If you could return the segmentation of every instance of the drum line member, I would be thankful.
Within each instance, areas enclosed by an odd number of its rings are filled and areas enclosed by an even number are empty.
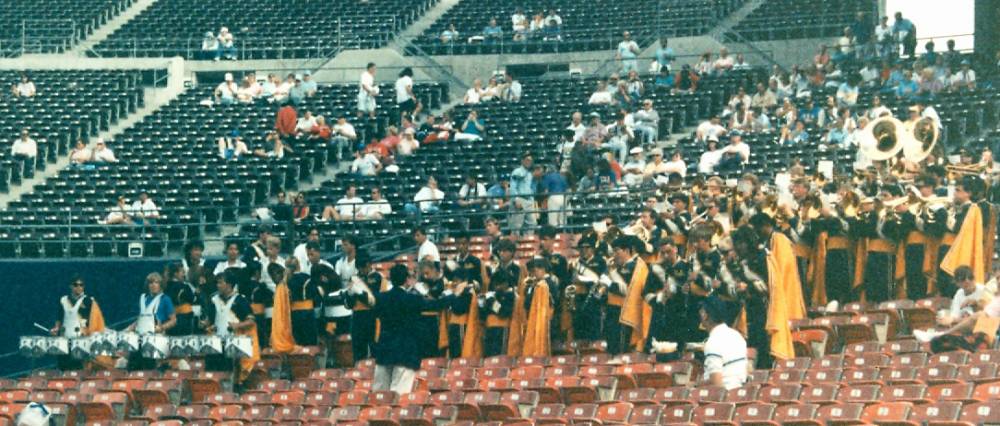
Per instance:
[[[270,346],[270,330],[273,314],[274,293],[260,278],[261,272],[259,263],[254,263],[248,265],[244,270],[251,289],[249,295],[249,299],[251,303],[251,309],[254,315],[257,326],[258,343],[262,348],[266,348]]]
[[[153,272],[146,276],[147,291],[140,295],[139,302],[139,314],[137,320],[126,329],[131,332],[135,332],[140,335],[161,334],[166,332],[175,326],[177,319],[171,299],[163,293],[161,274]],[[143,357],[139,351],[129,354],[127,366],[130,371],[139,370],[151,370],[156,368],[158,363],[156,360]]]
[[[502,269],[494,273],[490,280],[491,290],[480,296],[478,301],[480,317],[484,322],[485,328],[483,340],[483,356],[487,357],[507,354],[508,340],[516,296],[514,283],[516,279],[510,276]]]
[[[334,336],[344,336],[350,334],[352,316],[351,305],[342,303],[338,304],[335,300],[345,300],[346,290],[350,288],[353,277],[358,276],[358,271],[356,258],[358,254],[357,248],[358,240],[349,235],[341,240],[342,255],[335,263],[335,271],[341,280],[340,286],[327,289],[325,301],[330,303],[330,309],[325,309],[325,314],[334,325]]]
[[[85,294],[85,281],[80,277],[75,277],[70,281],[70,293],[61,297],[59,301],[60,309],[54,326],[49,333],[53,336],[62,336],[70,339],[102,332],[105,327],[103,315],[97,302],[93,297]],[[70,355],[57,356],[57,366],[61,371],[78,370],[84,369],[84,361],[75,359]]]
[[[301,271],[298,259],[294,257],[290,257],[287,262],[292,274],[287,283],[291,302],[291,322],[293,337],[297,345],[304,346],[314,346],[318,344],[315,306],[315,302],[321,295],[312,281],[310,275]]]
[[[571,265],[573,272],[574,300],[571,304],[574,308],[573,317],[574,339],[586,341],[597,340],[601,335],[601,328],[603,312],[603,302],[596,292],[598,288],[597,280],[603,275],[607,274],[607,264],[604,258],[597,255],[596,249],[597,237],[593,230],[583,234],[576,245],[580,255]]]
[[[251,336],[253,355],[236,361],[228,359],[223,354],[207,356],[205,362],[206,370],[213,371],[227,371],[235,368],[239,382],[243,382],[248,376],[259,357],[259,347],[257,339],[256,322],[249,301],[243,296],[236,292],[234,283],[239,280],[239,272],[232,270],[216,276],[217,291],[211,298],[211,305],[208,310],[206,317],[201,324],[207,332],[224,338],[236,335],[242,335]]]
[[[376,271],[372,271],[369,256],[364,252],[359,252],[354,261],[358,271],[356,275],[351,278],[350,284],[344,296],[344,305],[351,309],[350,333],[353,358],[355,363],[363,359],[369,358],[372,354],[376,333],[376,319],[372,308],[375,302],[375,293],[382,291],[385,285],[382,275]]]
[[[169,297],[174,305],[174,311],[177,317],[177,324],[167,332],[168,336],[184,336],[196,333],[201,309],[198,304],[196,290],[187,280],[183,265],[179,263],[167,264],[165,275],[168,280],[164,294]],[[195,309],[197,304],[199,309]]]

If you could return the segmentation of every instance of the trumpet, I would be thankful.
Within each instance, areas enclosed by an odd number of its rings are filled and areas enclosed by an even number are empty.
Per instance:
[[[576,284],[569,284],[564,290],[564,297],[567,308],[571,311],[576,311],[577,307],[577,288]]]
[[[946,170],[951,173],[957,175],[978,175],[984,173],[987,169],[988,166],[985,164],[976,163],[978,164],[964,165],[947,165]]]

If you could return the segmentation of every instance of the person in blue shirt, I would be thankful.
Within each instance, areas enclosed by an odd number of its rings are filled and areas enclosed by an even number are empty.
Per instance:
[[[521,165],[511,173],[509,193],[511,197],[510,210],[511,215],[509,221],[512,234],[519,235],[531,235],[530,231],[522,232],[522,228],[526,225],[530,228],[534,228],[537,224],[535,212],[535,180],[541,177],[541,169],[533,164],[533,158],[529,152],[522,156]]]
[[[919,86],[917,82],[912,79],[912,71],[906,70],[903,74],[903,79],[898,84],[895,89],[897,97],[904,99],[910,99],[914,97],[919,90]]]
[[[674,50],[668,46],[668,38],[664,37],[660,39],[660,46],[655,53],[657,68],[660,69],[666,68],[668,74],[672,67],[672,63],[676,58]]]
[[[896,38],[903,46],[903,54],[912,58],[915,56],[915,50],[917,38],[915,25],[909,20],[904,18],[901,12],[896,12],[894,16],[895,20],[892,29],[893,34]]]
[[[491,18],[488,25],[484,28],[483,33],[484,38],[487,43],[495,43],[503,38],[503,32],[502,28],[498,24],[496,18]]]
[[[565,176],[554,167],[550,165],[547,169],[547,173],[542,177],[542,188],[547,195],[547,210],[548,224],[554,227],[560,228],[566,225],[566,215],[565,206],[566,194],[569,190],[569,184]]]
[[[163,293],[162,276],[155,272],[148,275],[146,279],[147,292],[140,295],[138,316],[135,322],[128,327],[128,331],[137,333],[141,335],[148,335],[152,334],[163,335],[176,324],[176,317],[174,307],[170,297]],[[155,369],[158,363],[156,359],[144,357],[141,352],[129,353],[127,366],[130,371]]]
[[[660,67],[659,72],[656,77],[654,82],[657,88],[658,87],[666,88],[670,89],[674,87],[675,77],[670,71],[669,67]]]
[[[461,131],[454,136],[455,141],[477,141],[482,139],[482,135],[486,128],[485,125],[485,121],[478,116],[478,112],[475,110],[471,110],[467,118],[463,123],[461,127]]]

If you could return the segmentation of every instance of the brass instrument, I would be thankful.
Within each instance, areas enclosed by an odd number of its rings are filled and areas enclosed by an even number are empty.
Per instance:
[[[564,290],[564,297],[567,308],[571,311],[576,311],[577,309],[576,298],[577,300],[577,288],[576,284],[571,284],[566,286]]]
[[[956,175],[978,175],[983,173],[987,171],[988,166],[986,164],[976,163],[978,164],[964,165],[949,165],[945,166],[947,171]]]
[[[841,213],[842,217],[847,218],[857,218],[860,207],[861,200],[855,191],[847,191],[843,196],[838,206],[842,210]]]
[[[931,117],[924,117],[915,121],[905,123],[910,129],[904,134],[903,147],[903,153],[905,159],[913,163],[919,163],[932,153],[937,143],[939,137],[937,123]]]
[[[863,129],[860,139],[860,148],[863,153],[873,161],[882,161],[890,159],[896,156],[903,148],[903,143],[906,138],[903,123],[897,119],[890,116],[884,116],[873,121]]]

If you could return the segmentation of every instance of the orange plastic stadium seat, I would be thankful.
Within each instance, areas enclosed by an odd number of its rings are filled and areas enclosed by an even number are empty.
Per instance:
[[[750,403],[738,406],[733,416],[733,420],[742,425],[755,426],[774,425],[773,420],[777,405],[768,403]]]
[[[908,402],[884,402],[867,406],[862,413],[862,422],[869,424],[880,424],[894,422],[902,422],[908,420],[912,408],[912,404]]]
[[[632,404],[627,402],[616,402],[612,403],[604,404],[599,407],[596,418],[605,424],[623,424],[627,423],[634,408]]]
[[[668,406],[682,404],[694,404],[694,399],[691,395],[692,391],[690,388],[678,386],[656,390],[654,394],[654,400]]]
[[[918,371],[918,367],[886,367],[879,369],[879,377],[878,379],[884,383],[895,384],[918,383],[917,375]]]
[[[735,405],[731,403],[715,403],[703,404],[694,409],[692,422],[698,425],[733,425],[732,419],[735,409]]]
[[[977,399],[985,397],[989,398],[991,395],[984,395],[974,396],[974,392],[979,390],[974,383],[956,383],[947,383],[930,386],[928,390],[928,398],[933,401],[975,402]],[[987,386],[982,388],[984,391],[990,387]],[[1000,387],[996,390],[1000,391]]]
[[[760,390],[760,385],[754,384],[748,384],[727,391],[727,395],[724,399],[725,402],[729,402],[738,405],[746,404],[758,401],[758,397]]]
[[[963,406],[959,420],[977,425],[1000,424],[1000,400],[991,400],[974,404],[970,404]]]
[[[565,409],[564,414],[567,420],[574,424],[600,424],[600,422],[597,418],[598,412],[598,404],[582,403],[579,404],[572,404]]]
[[[909,402],[915,404],[925,403],[930,401],[927,385],[921,384],[896,384],[894,385],[887,385],[882,388],[881,394],[885,402]]]
[[[954,401],[943,401],[924,404],[919,404],[912,407],[908,421],[918,425],[933,424],[940,422],[953,422],[958,420],[961,413],[962,403]]]
[[[833,404],[838,401],[837,396],[839,389],[839,384],[814,384],[803,390],[800,401],[804,403],[817,404]]]
[[[762,388],[758,394],[758,398],[763,402],[782,404],[788,404],[797,402],[803,390],[803,385],[794,383],[783,383],[769,386]]]
[[[659,424],[664,424],[687,423],[691,422],[695,406],[691,404],[679,404],[677,405],[670,405],[663,408]]]
[[[804,381],[806,383],[812,384],[831,383],[838,383],[842,381],[843,377],[843,370],[838,368],[832,369],[812,369],[807,372]]]
[[[838,394],[838,401],[841,401],[850,403],[873,404],[881,400],[881,387],[878,385],[850,385],[842,388]]]
[[[822,419],[827,425],[851,425],[864,423],[861,418],[865,404],[847,403],[845,404],[833,404],[820,407],[816,415],[816,419]]]

